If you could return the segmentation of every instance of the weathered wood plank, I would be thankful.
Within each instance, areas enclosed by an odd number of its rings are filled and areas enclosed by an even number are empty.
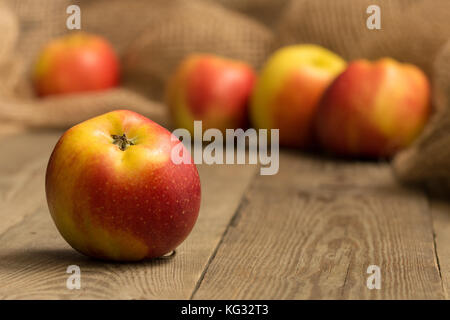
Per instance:
[[[446,299],[450,299],[450,203],[446,200],[435,198],[430,199],[435,237],[436,252],[440,269]]]
[[[26,134],[11,136],[7,139],[0,142],[0,148],[2,156],[0,158],[0,197],[2,205],[0,211],[0,234],[12,226],[20,222],[27,215],[33,212],[40,206],[42,206],[45,200],[45,195],[43,186],[44,182],[45,169],[49,155],[57,140],[59,134],[51,133],[36,133],[34,134]]]
[[[441,281],[435,258],[431,217],[426,197],[420,192],[403,189],[395,183],[387,164],[333,162],[284,152],[280,159],[280,171],[277,176],[256,177],[247,192],[240,210],[228,229],[213,261],[208,267],[203,280],[193,297],[197,299],[325,299],[438,299],[443,298]],[[378,265],[381,269],[381,290],[369,290],[366,285],[368,265]]]
[[[0,143],[0,150],[9,157],[8,162],[15,163],[6,168],[0,167],[0,176],[7,177],[2,182],[2,193],[9,194],[14,190],[14,195],[6,209],[2,209],[2,218],[8,217],[12,219],[8,226],[0,228],[0,298],[7,299],[160,299],[186,299],[190,297],[206,266],[239,204],[245,189],[257,170],[257,166],[199,166],[202,185],[202,205],[198,221],[193,231],[186,241],[177,250],[177,255],[172,259],[164,259],[132,264],[104,263],[85,258],[71,249],[59,235],[49,215],[44,196],[43,181],[46,162],[58,136],[54,135],[46,138],[37,136],[25,136],[12,146],[8,143]],[[67,267],[74,264],[81,268],[81,290],[66,289]],[[28,201],[33,198],[33,205],[27,205],[27,209],[21,209],[21,220],[13,218],[21,204]],[[42,150],[30,164],[29,158],[37,150]],[[29,167],[31,173],[24,174],[23,169]]]

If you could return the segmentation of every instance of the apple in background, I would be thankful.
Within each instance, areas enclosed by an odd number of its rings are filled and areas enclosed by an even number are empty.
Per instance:
[[[318,140],[325,149],[336,154],[344,156],[373,157],[390,157],[398,150],[408,146],[421,132],[428,118],[430,111],[430,85],[428,79],[422,71],[413,65],[399,63],[387,57],[374,62],[363,60],[354,61],[348,67],[330,86],[324,95],[316,118],[316,129]]]
[[[265,64],[255,87],[252,97],[250,109],[250,119],[253,126],[260,129],[279,129],[280,145],[291,147],[307,147],[312,145],[314,116],[320,99],[324,91],[336,76],[343,71],[346,66],[346,62],[335,54],[319,46],[313,45],[295,45],[282,48],[275,52]]]
[[[173,250],[188,236],[196,221],[200,206],[201,190],[199,177],[195,164],[174,164],[171,159],[171,150],[175,145],[182,144],[169,131],[150,120],[132,111],[118,110],[91,119],[74,126],[63,134],[52,153],[48,164],[45,183],[48,206],[52,217],[59,231],[66,241],[76,250],[88,256],[101,259],[121,261],[132,261],[161,256]],[[188,151],[181,145],[184,153]]]
[[[117,86],[119,82],[119,61],[113,49],[107,40],[99,36],[78,32],[51,41],[43,50],[40,54],[34,67],[33,74],[33,81],[36,93],[40,96],[44,96],[56,94],[66,94],[87,91],[103,90]]]
[[[193,134],[193,120],[202,120],[202,129],[217,128],[223,132],[227,129],[246,128],[248,124],[248,103],[255,80],[255,74],[252,68],[245,63],[212,55],[202,54],[190,56],[183,60],[169,81],[166,92],[166,101],[169,107],[174,125],[181,128],[186,128]]]

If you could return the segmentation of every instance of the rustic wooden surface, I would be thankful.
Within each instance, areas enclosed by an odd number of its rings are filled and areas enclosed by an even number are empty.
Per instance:
[[[396,183],[386,163],[354,163],[319,158],[290,151],[281,151],[279,173],[274,176],[261,176],[255,165],[199,166],[203,196],[199,219],[191,235],[178,249],[175,257],[138,263],[106,263],[88,259],[72,250],[59,235],[48,213],[43,186],[45,169],[50,153],[60,133],[34,133],[14,135],[0,142],[0,298],[7,299],[286,299],[447,299],[450,288],[450,202],[433,198],[419,190],[406,189]],[[74,264],[81,268],[81,290],[66,289],[67,267]],[[366,285],[368,265],[378,265],[381,269],[381,289],[369,290]]]

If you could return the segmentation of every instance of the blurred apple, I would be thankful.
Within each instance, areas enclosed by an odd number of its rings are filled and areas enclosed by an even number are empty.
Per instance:
[[[343,71],[346,65],[345,61],[335,54],[321,47],[314,45],[296,45],[279,49],[272,55],[264,66],[252,96],[250,111],[250,119],[255,128],[266,129],[280,129],[280,145],[294,147],[306,147],[310,145],[313,135],[313,121],[318,103],[325,89],[339,73]]]
[[[50,213],[58,229],[64,238],[73,248],[86,255],[96,258],[121,261],[131,261],[159,257],[175,249],[188,235],[194,226],[199,212],[201,192],[199,176],[194,163],[176,164],[172,161],[172,148],[181,146],[183,154],[188,154],[182,143],[163,127],[136,113],[126,110],[118,110],[91,119],[74,126],[63,134],[54,149],[48,164],[46,175],[46,194]]]
[[[56,94],[66,94],[78,92],[101,90],[117,86],[119,82],[119,61],[113,49],[107,40],[99,36],[78,32],[51,41],[43,50],[40,54],[35,65],[33,75],[33,80],[36,93],[40,96],[44,96]]]
[[[202,120],[202,129],[217,128],[223,132],[227,129],[244,128],[248,126],[248,102],[255,79],[255,74],[251,67],[245,63],[212,55],[202,54],[190,56],[183,60],[167,85],[166,100],[170,110],[174,126],[187,129],[193,134],[193,120]]]
[[[316,128],[318,138],[321,144],[326,150],[343,156],[384,157],[392,156],[395,152],[407,146],[418,136],[427,120],[430,112],[430,85],[428,79],[422,71],[413,65],[399,63],[387,57],[374,62],[359,60],[352,62],[348,67],[331,85],[323,97],[317,116]]]

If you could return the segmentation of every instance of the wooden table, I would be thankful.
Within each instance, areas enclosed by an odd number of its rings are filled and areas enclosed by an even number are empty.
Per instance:
[[[388,165],[384,163],[365,163],[337,162],[289,151],[280,152],[280,172],[274,176],[260,176],[258,167],[253,165],[199,165],[203,195],[199,219],[191,235],[178,249],[174,258],[135,263],[106,263],[88,259],[71,249],[58,233],[48,213],[44,191],[45,166],[59,133],[35,133],[14,136],[1,140],[0,177],[0,298],[9,299],[288,299],[446,299],[450,290],[450,204],[427,196],[424,192],[399,186],[395,181]],[[68,265],[78,265],[81,270],[81,290],[67,290]],[[381,271],[381,289],[368,290],[367,284],[369,265],[378,265]]]

